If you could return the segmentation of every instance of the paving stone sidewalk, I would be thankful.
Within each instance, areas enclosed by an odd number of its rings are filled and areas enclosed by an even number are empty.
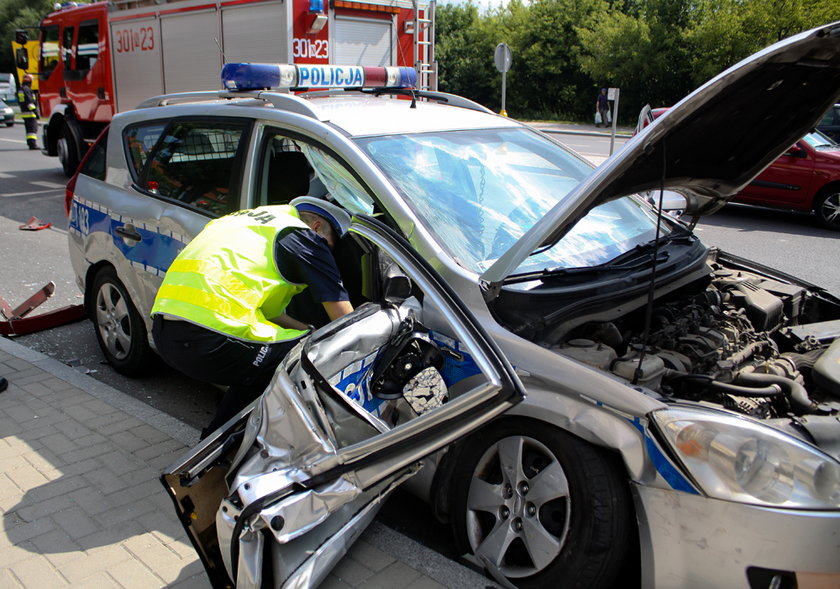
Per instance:
[[[61,587],[120,588],[170,587],[180,589],[211,587],[199,561],[174,515],[171,503],[157,476],[199,438],[196,430],[63,364],[5,338],[0,338],[0,375],[9,381],[8,389],[0,394],[0,577],[0,588],[52,589]],[[357,588],[382,589],[490,588],[497,586],[477,573],[443,557],[379,523],[374,523],[333,571],[322,587],[333,589]]]

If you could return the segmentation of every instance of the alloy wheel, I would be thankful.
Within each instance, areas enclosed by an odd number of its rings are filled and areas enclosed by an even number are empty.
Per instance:
[[[511,436],[500,440],[488,448],[477,464],[470,483],[467,501],[467,534],[472,550],[481,560],[490,562],[509,578],[527,577],[536,574],[552,563],[561,552],[570,526],[571,503],[566,475],[556,456],[542,442],[527,436]]]

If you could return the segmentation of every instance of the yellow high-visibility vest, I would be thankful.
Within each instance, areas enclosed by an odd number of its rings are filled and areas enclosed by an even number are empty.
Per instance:
[[[275,240],[279,232],[309,228],[300,218],[294,207],[287,205],[274,205],[236,212],[212,221],[182,250],[167,271],[152,309],[152,315],[160,313],[180,318],[238,339],[262,342],[288,341],[302,336],[306,331],[284,328],[270,321],[284,311],[292,297],[305,289],[307,285],[290,283],[283,278],[275,264],[274,251]]]

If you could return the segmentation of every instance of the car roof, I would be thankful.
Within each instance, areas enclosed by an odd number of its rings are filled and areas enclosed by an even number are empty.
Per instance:
[[[508,118],[486,111],[482,111],[465,108],[454,108],[450,105],[431,102],[417,101],[413,103],[408,99],[380,98],[352,93],[347,96],[332,95],[307,99],[321,121],[327,121],[353,136],[410,133],[459,129],[475,129],[493,127],[517,127],[522,125]]]
[[[412,100],[409,96],[378,95],[353,91],[310,92],[298,95],[285,92],[246,91],[242,92],[214,91],[203,91],[157,96],[145,100],[134,110],[116,115],[115,120],[140,120],[170,116],[235,114],[241,116],[272,118],[272,111],[301,114],[341,129],[348,136],[362,136],[472,129],[524,127],[522,123],[494,113],[488,109],[463,97],[437,92],[416,92],[418,96],[436,97],[431,100]],[[263,107],[261,111],[236,111],[248,107]],[[233,110],[220,111],[221,107]]]

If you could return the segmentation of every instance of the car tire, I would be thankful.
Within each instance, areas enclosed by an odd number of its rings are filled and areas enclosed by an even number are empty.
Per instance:
[[[840,187],[835,186],[820,192],[815,200],[814,211],[817,216],[819,222],[823,227],[840,232]]]
[[[80,141],[79,134],[75,132],[70,123],[64,122],[61,128],[61,133],[57,140],[57,155],[66,177],[71,177],[75,174],[80,162]]]
[[[14,122],[8,122],[4,124],[8,127],[12,127],[14,126]]]
[[[93,322],[98,342],[109,364],[119,373],[130,376],[140,373],[146,366],[152,354],[148,342],[145,323],[128,295],[125,287],[112,267],[105,267],[97,273],[92,283],[91,318]]]
[[[486,566],[488,560],[498,567],[498,573],[519,588],[565,587],[593,588],[611,586],[625,564],[635,542],[632,507],[626,480],[605,452],[555,427],[533,420],[513,419],[496,423],[472,436],[457,459],[458,465],[453,483],[452,523],[457,547],[462,554],[471,553]]]

